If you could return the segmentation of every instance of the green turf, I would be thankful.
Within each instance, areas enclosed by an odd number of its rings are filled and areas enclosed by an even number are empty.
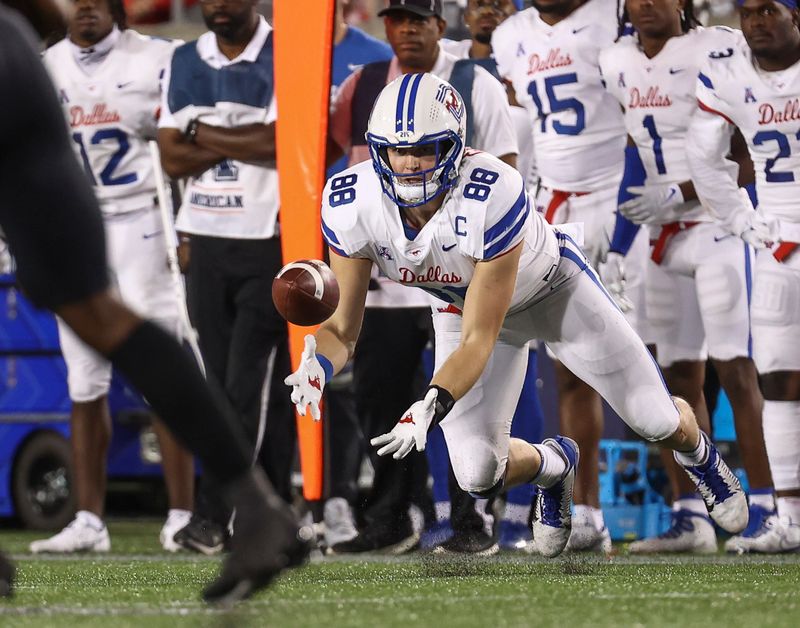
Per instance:
[[[772,557],[660,557],[645,559],[620,554],[609,560],[596,557],[569,557],[551,561],[507,555],[483,559],[447,559],[421,554],[395,559],[375,557],[363,561],[322,559],[281,579],[273,588],[231,612],[207,608],[198,601],[199,590],[218,570],[217,560],[185,555],[168,557],[158,552],[158,523],[121,522],[110,525],[113,553],[106,557],[34,558],[24,553],[29,542],[38,534],[0,531],[0,545],[14,554],[19,568],[17,595],[10,601],[0,603],[0,626],[78,626],[85,628],[112,626],[176,627],[181,626],[278,626],[285,627],[389,626],[418,627],[473,626],[483,628],[510,626],[800,626],[800,556]]]

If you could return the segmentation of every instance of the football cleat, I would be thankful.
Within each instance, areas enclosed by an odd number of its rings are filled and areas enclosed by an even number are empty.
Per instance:
[[[191,512],[184,510],[175,510],[170,512],[159,534],[159,540],[164,550],[173,553],[177,552],[185,548],[181,545],[174,540],[176,533],[186,527],[189,523],[191,519]]]
[[[232,487],[232,504],[236,509],[233,534],[230,543],[230,551],[224,562],[219,576],[203,592],[204,601],[228,607],[236,602],[250,597],[259,590],[266,587],[285,569],[301,565],[308,559],[315,536],[311,526],[300,527],[289,507],[277,497],[262,471],[254,470]]]
[[[607,527],[605,526],[601,529],[597,528],[594,521],[589,513],[583,512],[576,516],[573,516],[572,523],[572,529],[565,550],[572,552],[600,552],[606,554],[612,553],[613,548],[611,538]]]
[[[432,550],[434,554],[469,554],[475,556],[491,556],[499,553],[499,544],[492,536],[483,531],[474,531],[470,532],[460,532],[455,534]]]
[[[683,509],[671,512],[671,519],[669,528],[661,534],[655,537],[644,539],[631,543],[628,548],[630,553],[639,554],[664,553],[685,553],[708,554],[717,553],[717,541],[713,525],[707,515],[696,513],[690,510]]]
[[[104,553],[110,551],[110,537],[106,526],[96,527],[80,510],[72,522],[65,527],[61,532],[47,539],[35,541],[30,544],[30,551],[35,554],[42,553],[59,553],[63,554],[83,552],[93,552]]]
[[[395,555],[401,555],[415,550],[419,546],[420,535],[412,531],[401,534],[378,534],[365,530],[352,539],[329,547],[328,554],[351,554],[372,552]]]
[[[353,515],[350,506],[344,498],[340,497],[335,497],[327,500],[324,506],[324,536],[326,545],[329,549],[335,545],[349,541],[355,538],[359,534],[354,524]]]
[[[173,534],[174,543],[188,550],[211,556],[216,555],[222,552],[228,539],[228,533],[226,529],[217,523],[193,514],[186,525]]]
[[[568,541],[571,530],[571,512],[573,488],[579,457],[579,448],[573,439],[557,435],[554,439],[547,439],[541,444],[550,448],[566,462],[566,468],[560,480],[550,488],[536,487],[532,528],[535,550],[544,557],[555,557],[563,551]]]
[[[800,551],[800,526],[793,524],[785,517],[780,517],[774,512],[758,506],[751,506],[751,521],[755,518],[759,525],[755,527],[750,525],[742,534],[730,538],[725,544],[725,552],[737,554],[752,553],[774,554]]]
[[[717,525],[730,534],[737,534],[745,529],[749,519],[747,498],[738,480],[727,465],[722,459],[717,449],[703,432],[700,437],[705,439],[708,447],[708,458],[704,464],[693,466],[686,466],[677,461],[683,467],[703,498],[710,517]]]

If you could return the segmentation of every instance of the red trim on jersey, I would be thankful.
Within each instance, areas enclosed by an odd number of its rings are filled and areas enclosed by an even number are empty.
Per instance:
[[[774,258],[778,261],[782,263],[788,259],[792,255],[793,255],[800,246],[800,243],[794,242],[784,241],[777,247],[773,253]]]
[[[653,262],[660,265],[662,263],[668,244],[675,235],[682,231],[692,228],[701,223],[694,221],[686,221],[684,222],[673,222],[662,225],[661,230],[657,239],[653,241],[653,249],[651,255]]]
[[[441,307],[437,308],[437,312],[442,313],[451,313],[455,314],[462,315],[462,310],[451,304],[446,307]]]
[[[699,108],[703,110],[720,116],[726,120],[730,124],[735,126],[734,122],[728,117],[724,114],[704,104],[701,100],[697,99],[698,104]]]
[[[553,220],[556,212],[570,197],[579,197],[588,195],[590,192],[571,192],[560,190],[552,190],[552,196],[550,202],[545,210],[544,215],[545,220],[550,224],[553,224]]]

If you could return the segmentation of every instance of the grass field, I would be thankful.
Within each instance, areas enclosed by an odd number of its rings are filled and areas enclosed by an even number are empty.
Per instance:
[[[0,545],[14,556],[19,572],[15,598],[0,604],[0,626],[79,626],[83,628],[114,626],[176,627],[187,626],[235,627],[254,626],[304,627],[373,626],[435,627],[466,626],[497,628],[508,626],[800,626],[800,555],[777,557],[633,557],[621,552],[612,558],[570,556],[550,561],[508,554],[482,559],[444,559],[421,553],[395,559],[375,556],[360,560],[320,559],[282,578],[271,589],[233,610],[210,609],[199,602],[199,591],[215,574],[219,561],[186,554],[164,556],[156,540],[160,523],[120,521],[111,523],[112,553],[106,556],[34,558],[26,552],[29,541],[41,536],[30,532],[0,531]]]

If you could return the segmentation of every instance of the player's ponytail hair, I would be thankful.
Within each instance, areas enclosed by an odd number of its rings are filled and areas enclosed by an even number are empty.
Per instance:
[[[684,7],[681,13],[681,30],[685,33],[697,27],[703,25],[696,16],[694,10],[694,0],[684,0]],[[624,0],[618,0],[618,38],[633,33],[633,29]]]
[[[124,4],[124,0],[107,0],[109,9],[115,23],[120,30],[124,30],[128,27],[127,20],[127,15]]]

